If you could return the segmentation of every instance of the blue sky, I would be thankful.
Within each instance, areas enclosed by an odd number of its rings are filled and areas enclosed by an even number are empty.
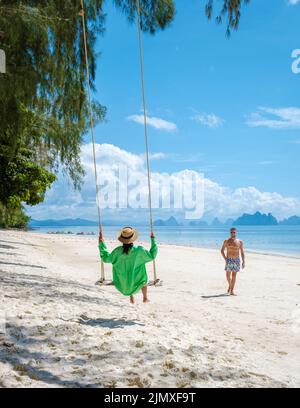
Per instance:
[[[160,171],[174,171],[189,168],[202,171],[213,180],[234,188],[246,185],[253,185],[265,191],[277,191],[285,195],[300,196],[299,185],[294,176],[300,172],[300,144],[294,143],[300,140],[300,125],[294,129],[274,129],[267,126],[249,127],[246,119],[260,107],[274,108],[300,107],[299,94],[300,76],[291,72],[291,54],[293,49],[300,48],[300,27],[299,23],[300,5],[288,5],[286,0],[264,0],[264,8],[260,0],[252,0],[251,4],[243,9],[239,31],[232,34],[230,41],[225,38],[225,27],[206,20],[203,11],[203,1],[198,0],[176,1],[177,14],[171,28],[154,36],[144,35],[144,49],[146,92],[149,115],[177,124],[177,132],[165,132],[150,128],[151,151],[162,152],[169,156],[167,160],[155,161],[152,165],[153,169]],[[100,143],[111,143],[135,153],[140,153],[144,150],[143,127],[125,119],[130,115],[141,114],[141,102],[137,37],[136,26],[130,26],[121,14],[110,6],[107,10],[107,29],[104,37],[99,39],[97,49],[101,50],[103,56],[99,59],[97,74],[97,98],[108,107],[107,124],[97,127],[96,140]],[[190,119],[198,114],[214,114],[223,120],[222,125],[213,129]]]
[[[300,48],[300,0],[254,0],[242,9],[242,16],[239,31],[233,32],[229,41],[225,36],[225,25],[216,25],[214,21],[208,22],[204,14],[204,0],[176,0],[176,18],[169,28],[153,36],[143,35],[147,107],[150,124],[150,148],[152,153],[157,154],[151,164],[153,172],[179,172],[187,169],[201,172],[214,183],[227,189],[229,195],[242,188],[255,188],[260,192],[277,193],[280,197],[276,208],[279,218],[298,211],[300,216],[300,195],[298,177],[300,170],[300,103],[299,98],[300,76],[292,72],[292,50]],[[130,25],[122,15],[107,1],[106,33],[97,40],[97,50],[101,55],[98,60],[95,98],[108,107],[107,122],[96,127],[96,144],[109,144],[136,156],[142,155],[145,150],[143,128],[137,121],[142,113],[137,29],[136,25]],[[43,205],[31,210],[32,215],[41,218],[65,214],[59,207],[51,208],[51,196],[55,202],[56,195],[53,190]],[[249,208],[247,197],[237,211],[267,210],[262,202],[266,197],[255,194],[255,204]],[[284,204],[281,211],[280,206],[285,199],[294,200],[292,206]],[[53,187],[58,193],[64,188],[61,182]],[[86,135],[86,143],[90,143],[90,135]],[[227,215],[235,215],[231,209]],[[84,199],[80,205],[84,209]]]

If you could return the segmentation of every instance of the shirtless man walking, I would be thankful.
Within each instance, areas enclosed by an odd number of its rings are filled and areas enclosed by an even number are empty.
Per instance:
[[[224,241],[221,251],[221,253],[226,263],[225,267],[226,275],[227,280],[229,285],[227,293],[231,295],[235,295],[234,290],[236,279],[237,272],[241,271],[240,270],[240,254],[242,258],[242,268],[245,269],[245,256],[244,252],[243,241],[237,239],[237,232],[236,228],[231,228],[230,233],[230,238]],[[224,253],[226,249],[226,254]]]

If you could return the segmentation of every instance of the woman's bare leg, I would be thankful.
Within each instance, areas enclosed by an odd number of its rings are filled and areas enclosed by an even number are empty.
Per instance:
[[[135,300],[133,295],[131,295],[130,298],[130,303],[133,304],[135,303]]]
[[[143,302],[145,303],[149,302],[149,300],[147,296],[147,291],[148,287],[147,285],[142,288],[143,298]]]

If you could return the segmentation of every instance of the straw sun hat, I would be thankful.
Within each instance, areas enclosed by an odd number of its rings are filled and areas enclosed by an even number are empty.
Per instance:
[[[138,231],[135,229],[131,227],[124,227],[120,232],[118,236],[118,240],[124,244],[130,244],[134,242],[138,237]]]

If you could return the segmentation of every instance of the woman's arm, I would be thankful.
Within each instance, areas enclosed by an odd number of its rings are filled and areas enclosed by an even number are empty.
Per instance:
[[[158,249],[153,232],[151,235],[151,247],[150,251],[149,251],[144,248],[142,248],[141,254],[143,262],[148,262],[152,261],[156,258],[158,250]]]
[[[113,261],[113,253],[110,253],[107,249],[106,245],[103,240],[102,233],[100,230],[99,239],[99,248],[100,256],[103,262],[106,263],[112,263]]]
[[[103,262],[106,263],[113,263],[113,252],[111,253],[108,251],[106,246],[104,242],[103,241],[99,243],[99,248],[100,256]]]

